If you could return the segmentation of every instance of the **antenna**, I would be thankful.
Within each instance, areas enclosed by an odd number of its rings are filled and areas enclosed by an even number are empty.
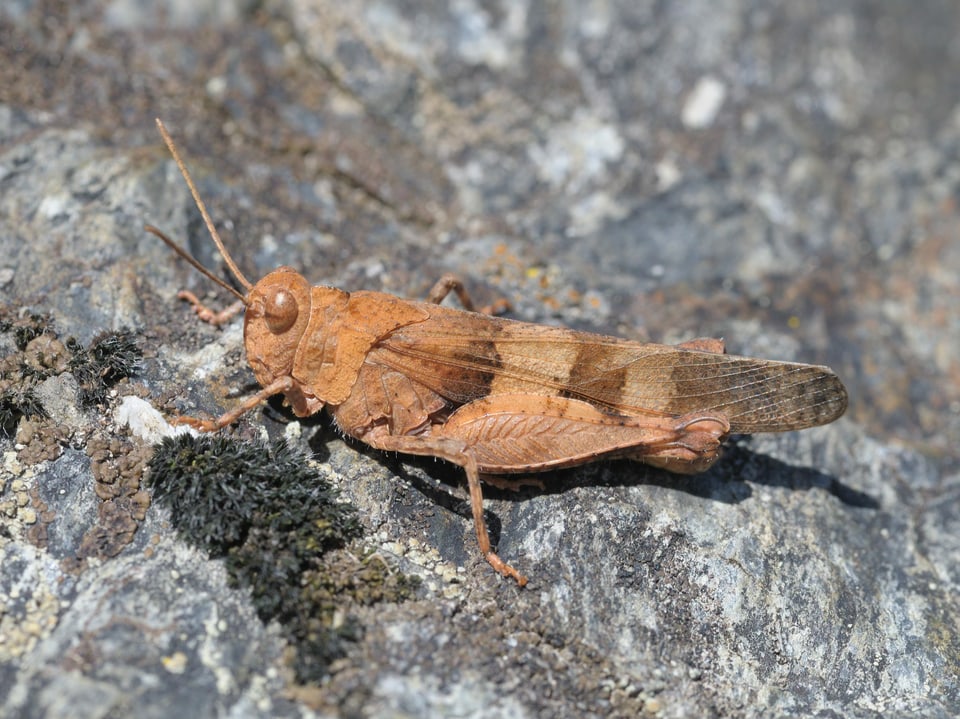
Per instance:
[[[161,120],[157,118],[156,123],[161,136],[172,155],[179,169],[187,184],[211,236],[233,275],[248,292],[253,289],[253,285],[244,276],[226,249],[201,198],[197,189],[173,141]],[[206,276],[226,288],[245,301],[242,295],[223,281],[213,275],[188,253],[173,242],[156,228],[148,225],[145,229],[159,237],[180,255]]]
[[[215,275],[184,249],[177,244],[164,233],[153,225],[144,225],[144,229],[158,237],[181,257],[189,263],[205,276],[237,297],[245,305],[247,305],[247,298],[241,293],[222,279]]]

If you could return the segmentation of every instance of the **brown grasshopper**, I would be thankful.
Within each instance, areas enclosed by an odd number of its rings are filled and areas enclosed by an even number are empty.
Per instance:
[[[333,287],[313,286],[290,266],[277,268],[254,285],[245,278],[227,251],[170,136],[158,119],[157,125],[187,184],[216,245],[245,295],[208,270],[155,227],[146,227],[202,273],[240,299],[226,311],[213,313],[188,292],[181,292],[203,320],[219,325],[244,308],[244,341],[247,359],[262,390],[213,421],[181,416],[175,420],[206,432],[222,429],[273,395],[282,394],[295,415],[303,418],[326,408],[342,432],[380,450],[442,458],[465,469],[476,533],[482,555],[496,570],[524,585],[527,579],[493,552],[483,515],[481,478],[496,485],[517,486],[489,475],[525,474],[581,464],[602,458],[628,458],[680,473],[698,473],[716,462],[727,434],[797,430],[831,422],[844,413],[848,394],[837,376],[826,367],[725,355],[722,340],[702,339],[675,346],[642,343],[566,329],[508,320],[475,312],[461,284],[449,276],[440,280],[423,303],[372,291],[347,292]],[[467,311],[438,305],[453,290]]]

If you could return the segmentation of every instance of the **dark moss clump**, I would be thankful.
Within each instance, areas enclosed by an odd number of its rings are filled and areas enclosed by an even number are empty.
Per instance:
[[[93,339],[88,347],[84,348],[73,338],[68,339],[66,345],[72,356],[68,364],[69,369],[78,382],[80,404],[85,407],[91,407],[105,403],[109,388],[120,380],[133,374],[139,369],[142,358],[142,351],[137,344],[134,333],[126,328],[122,330],[102,333]]]
[[[264,533],[283,540],[284,554],[270,561],[267,573],[283,579],[302,570],[303,558],[343,545],[360,534],[360,525],[351,506],[338,503],[336,492],[310,468],[305,457],[282,441],[271,443],[247,442],[223,435],[180,436],[163,440],[157,447],[149,465],[151,472],[148,482],[153,488],[155,499],[169,505],[177,528],[188,541],[204,548],[215,556],[225,556],[250,540],[257,540]]]
[[[220,435],[181,436],[160,442],[151,461],[148,482],[154,489],[154,499],[169,506],[173,523],[187,540],[205,549],[214,557],[223,557],[233,583],[250,588],[260,619],[266,622],[276,619],[282,623],[298,652],[294,664],[299,682],[315,681],[323,676],[330,661],[343,654],[343,643],[354,638],[357,630],[351,621],[340,621],[343,606],[352,602],[366,603],[372,598],[400,600],[410,592],[409,582],[374,558],[361,559],[341,549],[362,534],[355,508],[340,501],[337,492],[312,469],[304,456],[281,441],[270,444],[246,442]]]
[[[49,314],[29,313],[22,317],[17,317],[17,308],[10,306],[0,307],[0,332],[13,334],[15,345],[19,351],[25,350],[30,341],[43,334],[52,333],[52,319]]]
[[[58,361],[56,347],[58,343],[52,328],[52,321],[48,315],[33,313],[20,317],[15,307],[3,306],[0,310],[0,333],[11,334],[16,351],[0,357],[0,433],[9,436],[13,434],[21,418],[45,418],[46,414],[34,391],[37,384],[57,372]]]
[[[13,435],[19,422],[22,417],[34,417],[41,418],[46,417],[46,413],[33,391],[33,387],[25,387],[20,384],[6,383],[1,369],[0,371],[0,434],[8,436]]]
[[[128,330],[105,332],[99,335],[85,348],[72,337],[61,343],[47,314],[29,313],[21,317],[14,307],[0,307],[0,333],[11,334],[16,350],[0,358],[0,434],[13,435],[21,418],[45,418],[46,414],[35,393],[36,387],[46,379],[70,371],[78,381],[80,406],[88,408],[105,403],[108,390],[121,379],[137,372],[143,355],[136,343],[134,333]]]

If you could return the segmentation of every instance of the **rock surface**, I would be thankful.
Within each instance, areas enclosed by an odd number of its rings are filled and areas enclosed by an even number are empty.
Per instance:
[[[484,716],[954,716],[960,713],[960,537],[956,510],[960,489],[960,211],[960,90],[955,71],[960,10],[947,3],[579,2],[210,2],[152,4],[121,0],[59,4],[25,0],[0,7],[0,300],[15,312],[49,313],[51,330],[86,346],[104,330],[134,329],[145,354],[141,369],[96,410],[78,408],[70,372],[57,374],[39,395],[51,419],[0,439],[0,713],[9,716]],[[295,683],[283,622],[262,623],[244,588],[231,586],[222,564],[178,538],[168,512],[139,493],[146,443],[125,435],[113,418],[120,405],[216,412],[239,403],[253,379],[242,357],[239,320],[220,330],[201,325],[174,297],[184,287],[203,296],[215,289],[141,227],[151,222],[185,243],[205,265],[226,272],[152,123],[155,115],[167,121],[241,270],[254,279],[281,263],[297,267],[314,283],[421,297],[444,271],[462,275],[481,305],[505,296],[518,318],[660,341],[719,335],[733,352],[832,365],[851,390],[851,411],[835,425],[801,433],[740,438],[708,474],[684,479],[628,463],[605,463],[547,475],[545,491],[488,492],[488,513],[501,555],[532,576],[524,591],[497,577],[477,555],[458,473],[430,461],[400,461],[343,442],[326,422],[291,423],[276,412],[256,413],[240,432],[288,435],[361,512],[366,548],[422,583],[414,598],[398,603],[351,603],[342,610],[359,629],[320,682]],[[2,356],[18,351],[8,332],[0,337]]]

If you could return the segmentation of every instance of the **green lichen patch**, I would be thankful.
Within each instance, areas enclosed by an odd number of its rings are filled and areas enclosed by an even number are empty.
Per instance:
[[[169,507],[173,523],[186,540],[205,549],[214,557],[223,558],[234,585],[248,588],[262,621],[279,620],[297,651],[292,663],[299,683],[315,682],[324,676],[331,661],[343,654],[345,643],[356,637],[359,629],[349,618],[350,605],[405,599],[414,588],[411,581],[374,556],[354,556],[349,549],[362,533],[355,509],[341,500],[337,492],[312,467],[307,458],[284,442],[247,442],[220,435],[180,436],[160,442],[150,463],[148,479],[156,500]]]

